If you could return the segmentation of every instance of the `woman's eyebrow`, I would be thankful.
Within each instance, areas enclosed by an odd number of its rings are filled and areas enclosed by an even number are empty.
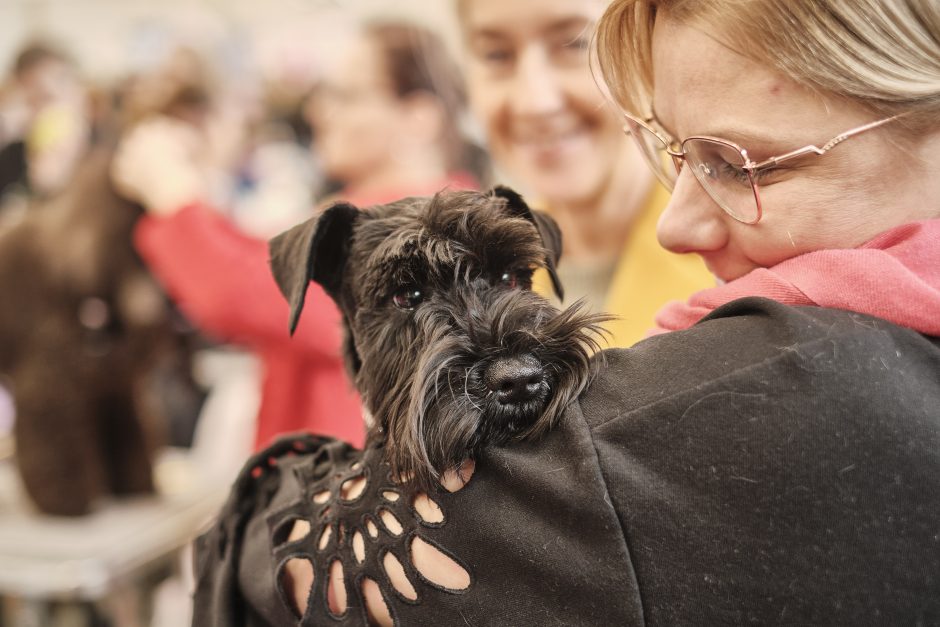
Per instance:
[[[746,149],[754,148],[756,153],[769,153],[778,150],[791,150],[801,141],[800,147],[812,142],[803,140],[792,140],[779,136],[772,136],[760,130],[743,129],[739,127],[728,127],[720,125],[715,127],[708,127],[696,131],[692,136],[708,136],[731,141]],[[655,112],[655,105],[651,105],[652,120],[671,140],[680,141],[686,138],[679,138],[672,129],[668,129]]]
[[[788,140],[779,136],[773,136],[761,131],[726,127],[715,127],[696,134],[724,139],[735,143],[748,151],[752,158],[756,155],[763,157],[768,157],[775,153],[786,152],[795,148],[800,140]],[[807,145],[804,140],[799,146]]]
[[[590,31],[592,23],[584,17],[577,16],[572,16],[559,19],[551,22],[543,28],[543,32],[549,36],[557,34],[568,34],[575,32],[575,38]]]
[[[506,33],[496,28],[489,28],[485,27],[470,31],[468,35],[468,40],[470,44],[481,44],[500,43],[508,41],[510,38]]]

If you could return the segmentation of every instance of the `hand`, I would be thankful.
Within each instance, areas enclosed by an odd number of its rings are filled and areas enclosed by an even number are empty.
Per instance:
[[[190,203],[207,198],[208,189],[207,177],[199,156],[204,148],[204,142],[195,128],[184,122],[166,117],[160,116],[145,120],[136,126],[121,140],[111,166],[111,177],[119,193],[129,199],[140,203],[148,212],[159,215],[170,214]]]

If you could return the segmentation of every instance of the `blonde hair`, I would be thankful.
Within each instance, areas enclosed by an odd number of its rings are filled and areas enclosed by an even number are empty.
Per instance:
[[[652,33],[657,14],[662,11],[678,21],[701,25],[728,47],[749,58],[768,65],[798,83],[855,102],[883,117],[906,112],[904,123],[914,132],[940,127],[940,2],[933,0],[707,0],[613,0],[598,24],[596,36],[597,67],[615,102],[626,110],[639,115],[648,115],[652,94]]]

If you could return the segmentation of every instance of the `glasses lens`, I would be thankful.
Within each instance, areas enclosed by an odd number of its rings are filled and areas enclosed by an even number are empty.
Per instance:
[[[655,134],[634,120],[627,118],[626,131],[630,133],[636,142],[645,160],[659,180],[669,191],[673,191],[677,175],[676,170],[671,158],[666,151],[667,147],[666,143]]]
[[[756,194],[750,173],[744,167],[746,161],[745,157],[737,147],[718,141],[700,138],[688,138],[683,144],[687,163],[696,178],[711,197],[726,212],[735,219],[747,223],[755,223],[759,216]]]

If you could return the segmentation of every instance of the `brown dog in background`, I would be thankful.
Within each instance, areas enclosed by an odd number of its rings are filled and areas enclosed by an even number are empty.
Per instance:
[[[161,345],[166,346],[170,331],[167,302],[133,250],[131,232],[141,209],[115,195],[108,178],[109,155],[103,152],[87,157],[69,188],[54,200],[30,209],[17,222],[0,227],[0,372],[9,378],[16,407],[15,434],[17,463],[27,492],[42,512],[74,516],[88,512],[96,497],[152,491],[151,450],[142,420],[145,380]]]
[[[203,397],[191,377],[191,334],[182,337],[178,316],[133,249],[132,234],[143,208],[117,195],[110,178],[111,151],[100,147],[85,158],[67,188],[56,197],[28,209],[17,219],[0,221],[0,381],[10,385],[16,408],[14,431],[17,464],[27,493],[42,512],[60,515],[80,515],[88,512],[99,497],[153,492],[152,459],[156,445],[166,439],[167,417],[182,401],[194,416]],[[173,83],[158,75],[151,80],[162,86],[174,85],[158,91],[146,83],[128,96],[115,127],[127,126],[155,112],[192,120],[206,115],[209,103],[208,79],[198,71]],[[174,398],[157,398],[160,383],[166,383],[168,370],[176,387]]]

